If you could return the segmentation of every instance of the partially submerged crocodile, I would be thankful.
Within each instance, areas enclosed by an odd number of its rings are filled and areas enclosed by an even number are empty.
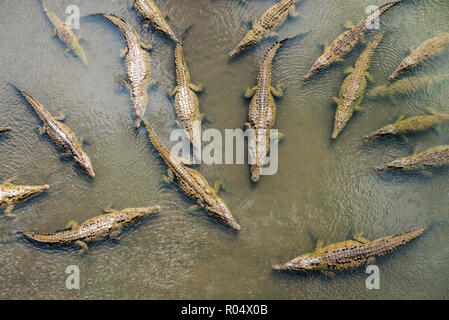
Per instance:
[[[11,131],[11,128],[9,127],[0,127],[0,133],[2,133],[6,132]]]
[[[389,78],[390,81],[395,79],[401,74],[406,71],[412,69],[418,65],[426,61],[439,55],[444,52],[445,48],[449,45],[449,33],[442,34],[443,35],[429,39],[424,42],[416,49],[411,51],[411,54],[403,60],[396,70],[392,74]]]
[[[15,185],[11,182],[15,179],[13,178],[4,181],[0,186],[0,207],[6,206],[4,214],[9,217],[16,217],[16,215],[11,213],[16,203],[24,199],[49,189],[49,185],[37,186],[33,186]]]
[[[444,145],[440,146],[434,147],[421,152],[416,152],[410,156],[397,159],[392,161],[388,163],[384,166],[379,166],[375,168],[379,171],[390,170],[405,172],[417,171],[426,174],[432,174],[428,170],[436,168],[440,168],[449,165],[449,145]]]
[[[148,103],[148,95],[147,91],[149,86],[155,83],[154,81],[150,81],[150,65],[151,59],[148,52],[151,48],[151,45],[147,43],[141,42],[139,36],[134,28],[122,19],[110,14],[103,14],[103,16],[119,27],[125,40],[127,47],[122,52],[120,57],[125,57],[126,69],[128,81],[122,79],[122,83],[130,91],[132,107],[134,117],[135,127],[139,128]]]
[[[232,57],[239,53],[243,50],[265,38],[270,37],[276,37],[278,36],[273,30],[281,26],[290,14],[291,17],[298,17],[299,13],[296,12],[296,4],[301,0],[281,0],[275,4],[263,14],[261,18],[257,22],[253,23],[252,29],[250,30],[237,46],[237,47],[230,52],[228,56]]]
[[[364,137],[365,140],[373,140],[383,136],[391,136],[395,135],[402,136],[413,133],[423,132],[441,124],[449,121],[449,113],[434,113],[429,109],[429,115],[422,115],[414,116],[404,119],[404,116],[399,117],[395,123],[387,125],[369,134]]]
[[[118,211],[113,209],[105,209],[105,214],[91,218],[80,225],[74,221],[69,222],[63,231],[59,231],[54,233],[24,232],[23,235],[30,240],[42,243],[57,245],[65,245],[76,244],[81,248],[79,252],[81,254],[88,250],[87,243],[92,243],[107,238],[117,238],[125,227],[135,223],[144,218],[160,212],[160,206],[153,206],[144,208],[129,208]]]
[[[165,19],[164,15],[161,12],[153,0],[131,0],[134,7],[144,19],[148,20],[155,28],[159,30],[166,35],[176,43],[180,43],[180,42]]]
[[[81,37],[77,38],[73,31],[52,12],[48,8],[43,0],[39,0],[42,4],[43,10],[48,18],[52,24],[54,28],[54,35],[58,37],[61,41],[65,43],[67,47],[66,52],[72,52],[81,59],[81,60],[87,67],[88,61],[84,49],[80,43],[82,39]]]
[[[330,45],[325,44],[324,54],[317,59],[308,73],[304,77],[304,81],[310,78],[318,72],[326,68],[335,62],[343,61],[343,57],[353,50],[363,37],[368,27],[371,24],[382,14],[402,1],[400,0],[399,1],[391,2],[385,4],[375,11],[369,16],[361,21],[356,26],[347,26],[348,29],[342,34]]]
[[[319,271],[327,275],[333,275],[333,273],[359,267],[374,262],[376,256],[381,256],[414,239],[419,236],[425,231],[426,227],[413,228],[408,232],[382,238],[371,241],[363,237],[361,233],[355,235],[353,240],[349,240],[324,247],[322,241],[318,242],[315,251],[311,253],[301,255],[293,259],[286,263],[273,266],[273,271],[303,273]]]
[[[354,111],[361,110],[360,104],[363,100],[367,84],[367,78],[371,79],[368,69],[370,68],[373,54],[379,43],[382,39],[383,35],[379,34],[373,41],[368,44],[365,50],[356,61],[355,68],[350,67],[345,71],[348,75],[343,84],[340,90],[340,94],[339,98],[334,98],[334,100],[338,106],[336,111],[334,125],[334,129],[331,138],[336,139],[339,134],[353,115]]]
[[[161,142],[149,124],[148,120],[144,118],[144,122],[149,135],[149,139],[167,166],[168,168],[168,177],[164,177],[166,182],[172,182],[175,177],[179,187],[184,194],[193,200],[197,202],[198,206],[192,206],[189,210],[196,210],[202,207],[213,217],[218,219],[235,230],[240,230],[240,226],[233,217],[229,209],[221,198],[217,194],[220,185],[216,184],[213,189],[204,177],[197,171],[184,165],[181,160],[171,153],[167,147]]]
[[[45,107],[28,94],[12,85],[25,99],[32,107],[43,122],[43,126],[39,130],[42,135],[47,132],[51,139],[60,147],[67,151],[62,156],[72,157],[92,178],[96,177],[88,155],[82,150],[83,141],[78,139],[71,129],[61,122],[64,118],[64,116],[53,117],[45,108]]]

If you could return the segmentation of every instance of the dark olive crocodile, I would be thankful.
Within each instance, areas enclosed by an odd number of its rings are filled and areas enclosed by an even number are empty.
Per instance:
[[[399,1],[386,3],[377,10],[354,26],[346,26],[349,28],[342,34],[330,45],[325,44],[324,54],[317,59],[308,73],[304,76],[304,80],[307,80],[320,71],[326,68],[335,62],[343,61],[343,57],[353,50],[363,37],[369,25],[373,22],[382,14],[402,1],[400,0]]]
[[[318,242],[317,247],[314,252],[301,255],[293,259],[286,263],[273,266],[273,271],[304,273],[318,271],[331,276],[333,273],[359,267],[369,263],[373,263],[376,256],[381,256],[414,239],[419,236],[425,231],[426,227],[413,228],[408,232],[382,238],[371,241],[363,237],[362,234],[355,234],[354,239],[322,247],[322,242]]]
[[[126,226],[133,224],[146,217],[160,212],[160,206],[154,206],[143,208],[129,208],[118,211],[111,209],[106,209],[104,214],[90,219],[79,225],[74,221],[70,221],[65,230],[53,233],[29,232],[24,232],[23,235],[27,238],[35,242],[58,245],[66,245],[75,244],[81,247],[80,254],[88,250],[87,243],[95,242],[107,238],[117,238]]]
[[[220,220],[230,227],[237,231],[241,228],[232,215],[225,203],[217,194],[219,187],[212,188],[204,177],[197,171],[191,168],[186,167],[179,158],[172,154],[169,150],[159,139],[149,124],[148,120],[144,118],[144,122],[149,135],[149,139],[167,166],[168,168],[168,175],[167,182],[172,182],[175,178],[178,186],[184,194],[196,202],[200,207],[194,206],[195,209],[204,208],[211,216]]]
[[[0,186],[0,207],[6,206],[4,214],[9,217],[16,217],[16,215],[11,213],[16,203],[24,199],[49,189],[49,185],[37,186],[32,186],[16,185],[12,184],[13,178],[4,181]]]
[[[89,157],[82,149],[83,141],[78,140],[74,132],[67,126],[61,122],[64,118],[64,116],[53,117],[45,108],[45,107],[28,94],[12,85],[25,99],[32,107],[43,122],[43,127],[40,128],[40,133],[44,135],[45,131],[57,145],[66,151],[63,156],[73,157],[73,158],[93,179],[95,176]]]

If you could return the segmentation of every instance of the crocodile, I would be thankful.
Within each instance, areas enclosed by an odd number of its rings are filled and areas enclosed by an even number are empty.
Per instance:
[[[443,53],[445,49],[449,44],[449,33],[445,33],[440,36],[435,37],[427,40],[420,45],[416,50],[411,49],[411,54],[404,59],[397,68],[388,79],[391,81],[395,79],[400,75],[406,71],[412,69],[418,65]]]
[[[299,273],[320,272],[331,277],[335,272],[339,272],[360,267],[366,264],[373,263],[376,257],[384,255],[402,245],[409,242],[422,234],[426,230],[425,226],[412,229],[408,232],[382,238],[371,241],[365,238],[361,232],[354,236],[354,240],[349,240],[330,245],[323,247],[323,243],[319,241],[314,252],[301,255],[283,264],[274,265],[272,269],[279,272],[292,272]]]
[[[331,45],[325,44],[324,54],[317,59],[308,73],[304,76],[304,80],[307,80],[321,70],[326,68],[335,62],[339,62],[343,61],[343,57],[353,50],[360,41],[364,39],[364,35],[369,25],[373,23],[380,15],[401,2],[401,0],[393,2],[389,2],[383,5],[377,10],[354,26],[352,25],[346,24],[347,30],[336,39],[335,39]]]
[[[43,126],[39,130],[42,136],[46,131],[51,139],[60,147],[66,151],[62,156],[67,157],[73,157],[74,161],[80,165],[89,175],[90,177],[94,178],[95,174],[90,160],[87,154],[82,150],[83,141],[78,139],[69,127],[62,123],[65,117],[61,114],[60,116],[54,117],[46,110],[44,106],[27,93],[19,89],[11,84],[25,99],[32,107],[43,122]]]
[[[166,35],[176,43],[179,44],[180,42],[165,19],[165,16],[161,12],[153,0],[131,0],[134,7],[142,17],[150,22],[156,29],[160,31]]]
[[[429,87],[443,81],[449,80],[449,74],[445,74],[441,75],[431,75],[423,76],[409,77],[398,80],[390,84],[387,84],[375,87],[368,91],[367,96],[369,98],[378,99],[388,97],[393,97],[397,95],[405,95],[415,93],[421,90]]]
[[[2,133],[7,132],[13,130],[9,127],[0,127],[0,133]]]
[[[250,104],[248,115],[248,121],[245,125],[245,128],[251,130],[248,144],[250,159],[250,163],[251,181],[258,182],[260,178],[260,172],[264,164],[266,156],[270,148],[270,130],[274,125],[276,114],[276,106],[274,97],[279,98],[283,96],[283,88],[278,84],[276,88],[272,86],[272,66],[273,60],[278,50],[281,46],[288,38],[278,42],[269,49],[266,53],[258,74],[257,81],[257,85],[252,88],[247,88],[244,97],[248,99],[252,98]],[[279,134],[278,138],[282,138],[282,134]]]
[[[121,57],[125,59],[128,81],[122,79],[121,83],[130,91],[132,108],[134,117],[134,123],[136,128],[140,128],[141,122],[148,103],[148,95],[147,91],[149,87],[155,83],[155,81],[150,81],[150,65],[151,59],[148,52],[151,48],[151,44],[140,41],[139,36],[134,28],[122,19],[110,14],[101,14],[106,18],[119,27],[125,40],[127,47],[121,53]]]
[[[79,255],[89,250],[87,244],[108,238],[115,239],[119,236],[124,228],[133,224],[144,218],[160,212],[160,206],[155,206],[140,208],[129,208],[121,210],[108,209],[104,210],[105,214],[94,217],[84,222],[80,225],[75,221],[70,221],[63,230],[52,233],[30,232],[22,232],[27,239],[40,243],[64,246],[74,244],[80,247]]]
[[[331,138],[336,139],[352,116],[355,111],[361,110],[360,104],[363,100],[367,84],[367,79],[372,79],[371,75],[367,72],[371,64],[371,60],[375,50],[384,36],[380,33],[373,41],[368,44],[365,50],[356,61],[355,68],[350,67],[345,71],[348,75],[343,84],[340,90],[340,98],[335,97],[334,100],[338,106],[336,111],[334,125],[334,129]]]
[[[421,152],[416,152],[410,156],[397,159],[392,161],[388,163],[384,166],[380,166],[376,167],[376,170],[381,171],[389,170],[393,171],[410,172],[414,171],[424,173],[422,174],[431,175],[429,169],[440,168],[444,167],[449,165],[449,145],[440,145],[442,146],[433,147]]]
[[[449,113],[441,113],[437,114],[430,110],[429,111],[430,115],[420,115],[414,116],[404,119],[404,116],[400,116],[395,123],[387,125],[365,136],[364,139],[368,141],[376,139],[383,136],[390,136],[397,135],[402,136],[413,133],[423,132],[441,124],[445,122],[449,121]]]
[[[257,22],[253,23],[252,28],[235,48],[229,54],[230,58],[234,56],[250,46],[255,44],[264,38],[275,37],[279,36],[273,31],[282,25],[286,20],[288,16],[295,18],[299,16],[299,14],[296,10],[296,4],[301,0],[281,0],[268,9]]]
[[[48,8],[43,0],[39,0],[42,4],[43,10],[50,21],[54,28],[54,35],[58,37],[67,47],[66,52],[72,52],[81,59],[81,60],[87,67],[88,61],[83,47],[80,43],[83,37],[77,37],[71,29],[52,12]]]
[[[217,182],[213,189],[209,184],[205,178],[199,172],[194,169],[186,167],[179,158],[172,154],[169,150],[159,139],[151,127],[147,119],[143,119],[152,144],[158,152],[160,156],[168,167],[168,176],[164,177],[165,182],[170,183],[176,178],[177,184],[183,193],[198,204],[189,208],[189,211],[196,211],[202,208],[206,210],[209,215],[221,221],[238,232],[241,228],[232,215],[225,203],[217,194],[221,186]]]
[[[42,192],[49,189],[49,185],[35,186],[14,185],[12,182],[15,178],[11,178],[4,181],[0,186],[0,206],[6,206],[4,213],[6,216],[15,218],[17,216],[11,213],[16,203],[22,200],[31,196]]]

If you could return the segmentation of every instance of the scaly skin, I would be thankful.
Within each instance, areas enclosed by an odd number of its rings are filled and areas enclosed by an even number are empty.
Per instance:
[[[166,35],[176,43],[180,43],[180,42],[165,19],[164,15],[161,12],[153,0],[132,0],[134,7],[144,19],[148,20],[154,27]]]
[[[384,255],[402,245],[409,242],[419,236],[425,231],[426,227],[413,228],[409,232],[369,241],[360,234],[356,235],[354,240],[350,240],[323,247],[320,241],[315,251],[311,253],[301,255],[294,259],[286,263],[273,266],[273,271],[302,273],[315,272],[321,272],[327,275],[334,275],[332,273],[360,267],[366,264],[374,262],[375,257]]]
[[[428,75],[430,76],[410,77],[401,79],[388,85],[384,85],[378,86],[372,89],[367,93],[367,97],[376,99],[380,98],[389,97],[397,95],[411,94],[419,91],[430,86],[449,79],[449,75]]]
[[[171,182],[175,177],[179,187],[186,196],[197,202],[198,205],[203,208],[213,217],[218,219],[235,230],[240,230],[240,226],[233,217],[229,209],[221,198],[217,194],[218,190],[214,190],[203,176],[197,171],[184,165],[181,160],[171,153],[163,144],[150,126],[148,120],[144,118],[144,122],[149,135],[149,139],[164,161],[168,168],[169,181]]]
[[[361,110],[360,104],[363,100],[367,84],[367,78],[370,78],[368,71],[371,65],[371,60],[375,50],[382,39],[383,35],[379,34],[373,41],[368,44],[366,49],[360,56],[355,65],[355,68],[349,68],[345,71],[349,74],[342,85],[339,98],[334,98],[334,100],[338,105],[335,116],[334,127],[332,138],[336,139],[356,110]]]
[[[151,59],[148,51],[151,47],[150,45],[142,42],[134,28],[123,20],[113,15],[105,14],[102,15],[119,27],[124,37],[127,47],[122,53],[125,59],[128,81],[123,80],[122,82],[128,89],[130,91],[133,114],[136,128],[139,128],[145,112],[148,102],[148,95],[147,91],[149,86],[154,83],[150,79],[150,65]]]
[[[49,189],[49,185],[37,186],[30,186],[16,185],[12,184],[13,179],[6,179],[0,187],[0,207],[6,206],[4,214],[9,217],[16,217],[16,215],[11,213],[16,203],[31,196],[39,193]]]
[[[254,182],[258,182],[260,178],[260,172],[267,154],[270,148],[270,130],[273,126],[275,122],[276,112],[276,107],[273,95],[277,97],[281,97],[283,93],[279,85],[275,89],[272,85],[272,63],[277,51],[285,40],[277,43],[267,51],[259,71],[256,86],[252,88],[248,88],[245,93],[245,98],[252,98],[249,109],[248,118],[249,121],[245,124],[246,129],[250,129],[251,133],[248,144],[249,152],[252,163],[250,164],[251,180]]]
[[[17,88],[15,89],[22,95],[35,111],[43,122],[43,126],[40,130],[41,134],[47,133],[55,143],[66,151],[65,156],[70,156],[74,158],[75,162],[79,164],[93,179],[95,176],[89,157],[82,149],[82,141],[79,141],[70,128],[58,120],[62,120],[64,118],[62,115],[58,117],[54,117],[46,110],[44,106],[28,94]]]
[[[9,127],[0,127],[0,133],[2,133],[6,132],[11,131],[11,128]]]
[[[84,49],[80,43],[81,36],[78,39],[71,29],[66,26],[64,22],[63,22],[52,12],[48,9],[44,1],[45,0],[39,0],[42,4],[43,9],[54,28],[54,33],[61,41],[65,43],[67,47],[66,52],[70,51],[80,58],[83,63],[87,66],[88,62]]]
[[[180,124],[184,128],[186,136],[189,140],[194,148],[194,151],[200,151],[201,145],[201,122],[203,117],[200,113],[199,108],[199,101],[196,92],[202,92],[202,85],[196,85],[191,82],[190,76],[182,50],[182,46],[177,43],[175,50],[175,58],[176,78],[177,86],[170,91],[170,96],[174,97],[174,104],[177,115],[180,119]]]
[[[366,18],[359,22],[356,26],[352,26],[342,34],[330,45],[325,45],[324,54],[318,58],[308,73],[304,76],[304,80],[307,80],[320,71],[326,68],[336,62],[343,61],[343,57],[353,50],[360,40],[364,38],[364,35],[370,22],[374,22],[379,16],[402,1],[397,1],[395,2],[390,2],[380,7],[378,11],[376,11]]]
[[[429,169],[440,168],[449,165],[449,145],[443,145],[424,150],[426,151],[419,152],[407,157],[397,159],[390,162],[383,166],[376,167],[376,170],[381,171],[388,170],[392,170],[404,172],[416,171],[420,171],[427,174]]]
[[[118,211],[111,209],[106,209],[104,214],[90,219],[79,225],[73,221],[69,222],[64,231],[52,233],[28,232],[22,234],[29,239],[41,243],[60,245],[66,245],[75,244],[81,247],[80,254],[85,252],[88,248],[86,243],[92,243],[107,238],[117,238],[126,226],[133,224],[146,217],[160,212],[160,206],[154,206],[143,208],[129,208]]]
[[[389,78],[390,81],[396,79],[400,75],[406,71],[410,70],[422,63],[439,55],[443,53],[445,49],[449,44],[449,32],[440,36],[433,38],[429,39],[420,45],[417,49],[413,50],[409,56],[404,59],[398,67],[392,74]]]
[[[364,137],[365,140],[373,140],[383,136],[390,136],[397,135],[402,136],[413,133],[423,132],[443,123],[449,121],[449,113],[442,113],[438,114],[432,113],[429,115],[423,115],[413,116],[409,118],[403,120],[402,115],[394,124],[389,124],[369,134]]]
[[[237,47],[230,52],[228,56],[232,57],[239,53],[250,46],[258,42],[264,38],[271,37],[278,37],[274,30],[281,26],[286,20],[288,16],[296,17],[300,14],[296,12],[295,6],[301,0],[281,0],[265,12],[257,23],[255,23],[251,29],[237,46]]]

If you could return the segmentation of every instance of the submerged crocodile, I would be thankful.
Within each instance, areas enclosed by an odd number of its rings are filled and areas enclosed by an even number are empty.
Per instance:
[[[73,31],[52,12],[48,9],[44,1],[45,0],[39,0],[42,4],[43,10],[48,18],[52,24],[54,28],[54,35],[58,37],[61,41],[65,43],[67,47],[66,52],[72,52],[81,59],[81,60],[87,67],[88,63],[87,58],[84,49],[80,43],[83,38],[77,38]]]
[[[399,1],[386,3],[365,19],[361,21],[355,26],[347,26],[348,29],[342,34],[330,45],[325,45],[324,54],[317,59],[308,73],[304,77],[304,81],[310,78],[318,72],[326,68],[335,62],[343,61],[343,57],[353,50],[363,37],[368,27],[371,24],[382,14],[402,1],[400,0]]]
[[[322,241],[318,242],[315,251],[311,253],[301,255],[293,259],[286,263],[273,266],[273,271],[304,273],[318,271],[330,276],[335,272],[356,268],[374,262],[376,256],[381,256],[414,239],[422,234],[426,230],[426,226],[412,229],[408,232],[382,238],[371,241],[363,237],[361,233],[355,235],[353,240],[349,240],[324,247]]]
[[[65,245],[76,244],[81,248],[79,252],[81,254],[88,250],[87,243],[92,243],[107,238],[117,238],[125,227],[137,222],[146,217],[160,212],[160,206],[153,206],[144,208],[129,208],[118,211],[113,209],[105,209],[105,214],[91,218],[80,225],[74,221],[70,221],[67,225],[64,230],[53,233],[25,232],[22,234],[29,239],[41,243],[60,245]]]
[[[203,89],[202,83],[198,85],[192,83],[185,59],[183,53],[181,44],[177,44],[175,50],[175,60],[176,78],[177,86],[170,91],[170,96],[174,97],[174,104],[177,115],[181,119],[179,126],[183,127],[187,138],[189,139],[194,149],[194,155],[201,151],[201,123],[203,116],[199,110],[199,101],[196,92],[200,93]]]
[[[373,140],[380,137],[384,136],[388,136],[397,135],[402,136],[413,133],[423,132],[441,124],[449,121],[449,113],[434,113],[429,109],[429,115],[422,115],[414,116],[404,119],[404,116],[399,117],[395,123],[387,125],[369,134],[364,137],[365,140]]]
[[[355,111],[361,110],[360,104],[363,100],[367,84],[367,78],[372,79],[368,71],[370,67],[373,54],[379,43],[382,39],[383,35],[379,34],[373,41],[368,44],[365,50],[356,61],[355,68],[350,67],[345,72],[349,74],[345,80],[340,90],[340,94],[339,98],[334,98],[334,100],[338,106],[336,111],[334,125],[334,129],[331,138],[336,139],[352,116]]]
[[[240,230],[240,226],[233,217],[229,209],[221,198],[217,194],[220,188],[218,184],[215,184],[213,189],[209,184],[205,178],[197,171],[184,165],[181,160],[171,153],[167,147],[161,142],[149,124],[148,120],[144,118],[144,122],[149,135],[149,139],[167,166],[168,168],[168,177],[163,177],[166,182],[172,182],[175,178],[179,187],[184,194],[193,200],[197,202],[198,205],[190,207],[190,211],[196,210],[203,207],[211,216],[218,219],[235,230]]]
[[[161,12],[153,0],[130,0],[134,7],[144,19],[148,20],[154,27],[166,35],[176,43],[180,43],[180,42],[165,19],[164,15]]]
[[[274,96],[280,98],[283,94],[283,90],[279,84],[276,88],[272,86],[272,62],[278,50],[281,46],[288,38],[276,43],[266,53],[258,74],[257,83],[255,87],[247,89],[244,95],[245,98],[252,98],[249,109],[248,117],[248,121],[245,125],[246,129],[252,130],[248,143],[249,153],[251,162],[250,163],[251,178],[254,183],[260,180],[260,172],[264,164],[266,156],[270,148],[270,130],[273,126],[275,122],[276,112],[276,108]]]
[[[122,19],[110,14],[103,14],[103,16],[119,27],[125,40],[127,47],[122,52],[120,57],[125,57],[126,69],[128,81],[122,79],[122,83],[130,91],[132,107],[134,117],[135,127],[140,128],[141,122],[145,112],[148,102],[148,95],[147,91],[149,86],[155,83],[154,81],[150,81],[150,65],[151,59],[148,52],[151,48],[151,45],[147,43],[141,42],[136,30],[130,25]]]
[[[0,127],[0,133],[2,133],[7,132],[13,130],[9,127]]]
[[[412,77],[404,78],[390,84],[381,85],[374,88],[368,91],[367,97],[376,99],[378,98],[391,97],[397,95],[412,94],[436,84],[444,81],[449,79],[449,74],[445,75],[433,75]]]
[[[72,157],[93,179],[95,175],[88,155],[82,150],[83,141],[77,139],[77,138],[70,128],[61,122],[64,118],[64,116],[53,117],[45,108],[45,107],[28,94],[12,85],[25,99],[32,107],[43,122],[43,126],[39,130],[42,135],[46,132],[57,145],[67,151],[62,156]]]
[[[292,17],[298,17],[299,13],[296,10],[296,4],[301,0],[281,0],[266,11],[258,21],[254,23],[252,28],[235,48],[228,54],[231,58],[243,50],[265,38],[278,36],[273,30],[281,26],[286,20],[289,15]]]
[[[11,213],[16,203],[24,199],[49,189],[49,185],[37,186],[32,186],[16,185],[12,184],[13,178],[4,181],[2,185],[0,185],[0,206],[6,206],[4,214],[9,217],[16,217],[16,215]]]
[[[440,168],[449,165],[449,145],[443,145],[428,149],[424,151],[415,153],[410,156],[397,159],[392,161],[388,163],[384,166],[379,166],[375,169],[379,171],[390,170],[400,171],[402,172],[419,171],[425,174],[432,174],[428,170],[436,168]]]
[[[398,67],[392,74],[389,78],[390,81],[395,79],[401,74],[406,71],[412,69],[418,65],[426,61],[439,55],[444,52],[445,48],[449,45],[449,33],[442,34],[443,35],[429,39],[421,44],[417,49],[413,50],[409,56],[404,59]]]

